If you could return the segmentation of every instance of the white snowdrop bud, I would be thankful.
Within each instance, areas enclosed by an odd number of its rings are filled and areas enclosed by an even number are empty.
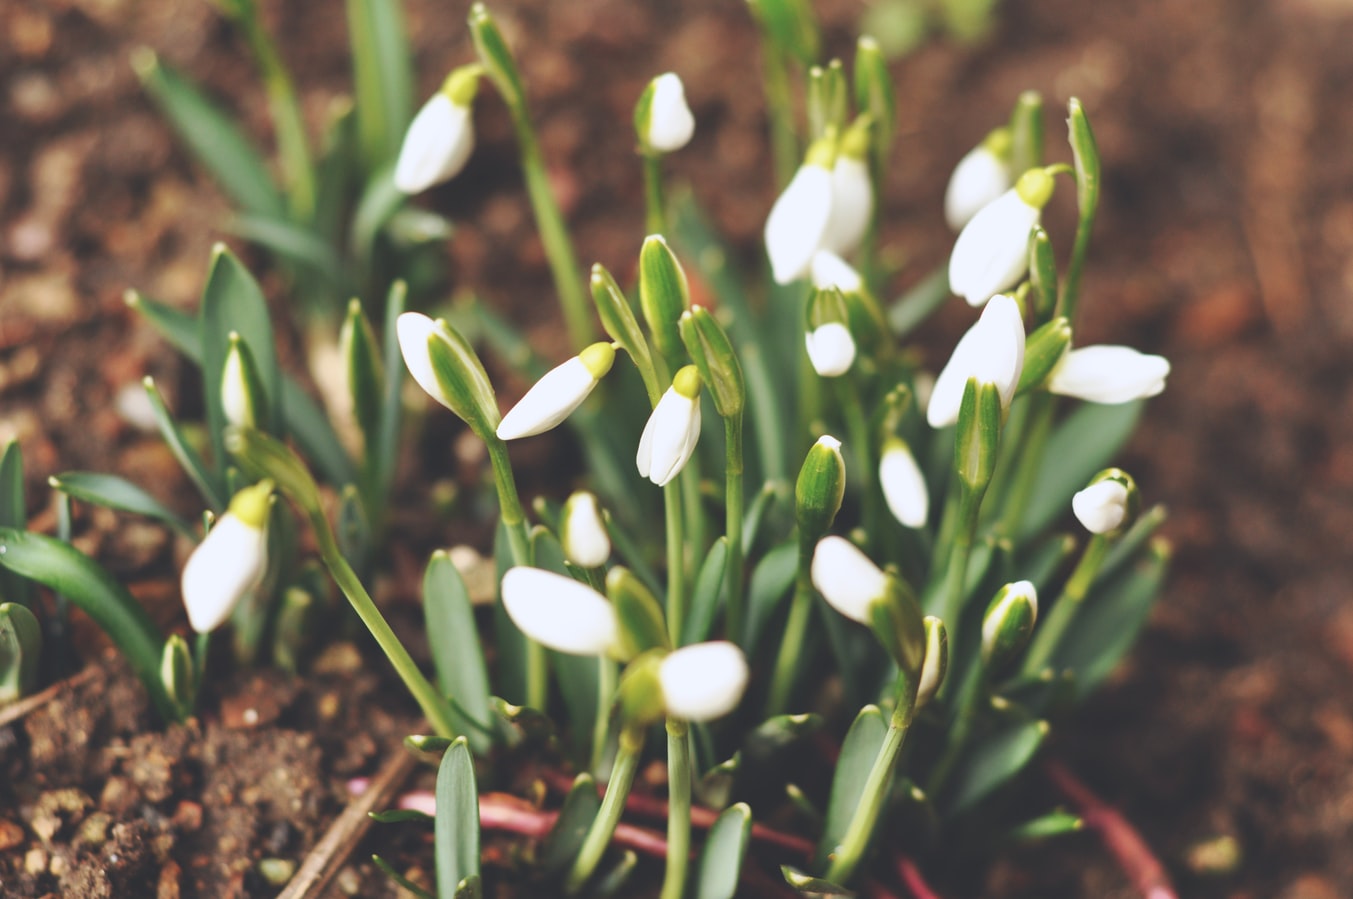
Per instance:
[[[677,372],[672,385],[665,393],[651,415],[642,433],[636,457],[636,465],[640,474],[659,486],[665,485],[678,475],[693,453],[700,433],[701,417],[699,397],[702,382],[695,365],[687,365]]]
[[[834,288],[844,294],[859,293],[863,288],[863,282],[859,273],[836,253],[823,249],[814,254],[811,264],[811,276],[814,287],[823,290]]]
[[[1072,501],[1072,507],[1076,517],[1087,530],[1095,534],[1105,534],[1118,528],[1128,515],[1129,489],[1117,480],[1103,479],[1074,494]]]
[[[765,226],[764,238],[775,282],[786,285],[808,272],[814,254],[821,248],[831,215],[833,199],[832,148],[819,142],[809,153],[809,159],[800,168],[773,205]]]
[[[501,587],[502,600],[509,617],[527,637],[547,647],[563,653],[588,656],[607,655],[618,646],[619,627],[613,607],[599,592],[569,577],[540,569],[519,566],[510,569],[503,575]]]
[[[266,527],[273,485],[270,480],[239,491],[232,500],[228,509],[189,557],[182,572],[181,592],[191,626],[198,634],[212,631],[225,622],[241,599],[258,585],[266,569],[267,549]]]
[[[572,494],[564,505],[560,519],[560,538],[566,559],[583,568],[598,568],[606,563],[611,553],[611,543],[595,497],[590,492],[580,491]]]
[[[874,203],[873,188],[868,165],[865,159],[842,154],[837,157],[831,173],[831,207],[821,246],[839,255],[848,255],[858,248],[868,228],[873,212]]]
[[[965,298],[970,305],[981,306],[992,296],[1015,285],[1027,271],[1029,231],[1040,220],[1042,208],[1051,196],[1054,182],[1044,169],[1033,169],[1021,176],[1017,185],[981,209],[967,224],[957,238],[949,263],[949,279],[952,292]]]
[[[861,550],[844,538],[837,536],[827,536],[817,543],[812,560],[810,573],[814,585],[830,605],[843,616],[864,624],[869,624],[869,606],[888,593],[889,587],[886,575]]]
[[[511,440],[537,435],[556,427],[578,408],[612,366],[615,356],[614,348],[607,342],[598,342],[587,347],[578,355],[557,366],[542,377],[503,418],[495,432],[500,439]]]
[[[930,395],[926,418],[933,429],[944,427],[957,422],[964,390],[969,378],[976,378],[981,383],[994,383],[1000,394],[1003,408],[1008,408],[1018,384],[1023,367],[1025,337],[1022,317],[1017,303],[1009,296],[997,295],[988,303],[979,319],[959,341],[949,361],[936,380]]]
[[[688,143],[693,135],[695,124],[694,117],[687,103],[682,82],[678,75],[669,72],[659,76],[652,81],[649,89],[651,93],[647,107],[647,121],[640,124],[641,138],[647,147],[662,153],[670,153],[682,148]]]
[[[456,175],[465,165],[474,147],[472,105],[481,71],[477,64],[460,68],[452,72],[441,89],[424,104],[407,130],[395,168],[394,184],[404,194],[417,194]]]
[[[1164,390],[1171,364],[1164,357],[1142,353],[1130,347],[1113,345],[1100,345],[1071,350],[1065,355],[1050,375],[1047,387],[1050,392],[1102,404],[1119,404],[1156,395]]]
[[[983,208],[1011,188],[1012,175],[1010,165],[1011,136],[1008,128],[1003,127],[991,132],[983,142],[968,152],[955,167],[947,186],[945,197],[945,210],[946,222],[952,230],[959,231]]]
[[[856,345],[847,326],[840,322],[828,322],[805,334],[805,346],[812,365],[819,376],[826,378],[842,376],[852,367],[856,354]]]
[[[747,662],[741,650],[731,642],[715,641],[679,648],[662,659],[658,672],[667,713],[673,717],[698,722],[720,718],[736,708],[745,690],[749,674]]]
[[[887,506],[896,519],[906,527],[919,528],[926,524],[929,512],[928,499],[928,490],[924,476],[905,441],[895,437],[889,439],[884,445],[879,464],[879,481]]]

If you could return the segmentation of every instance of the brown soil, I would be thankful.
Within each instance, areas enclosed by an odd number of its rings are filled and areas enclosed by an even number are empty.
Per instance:
[[[1002,4],[1002,27],[980,48],[933,45],[896,66],[903,130],[885,210],[886,237],[914,260],[892,286],[903,289],[944,258],[951,238],[936,225],[950,165],[1004,115],[1019,89],[1041,89],[1054,113],[1073,94],[1089,109],[1104,157],[1105,185],[1078,340],[1127,343],[1167,354],[1175,370],[1124,462],[1150,499],[1168,502],[1177,564],[1149,630],[1131,662],[1052,749],[1139,825],[1188,896],[1353,896],[1353,720],[1347,684],[1353,665],[1347,534],[1353,533],[1353,368],[1346,362],[1353,333],[1353,203],[1352,120],[1340,98],[1353,77],[1353,6],[1334,0],[1151,0],[1130,5],[1028,0]],[[131,46],[146,43],[236,107],[254,134],[267,134],[265,106],[238,39],[198,0],[14,0],[0,7],[0,82],[6,127],[0,143],[0,440],[17,436],[27,457],[32,514],[50,524],[45,477],[72,468],[120,472],[171,499],[187,495],[158,441],[123,421],[116,400],[148,372],[167,387],[174,407],[192,413],[193,377],[121,304],[126,287],[191,308],[227,205],[190,163],[140,93],[125,59]],[[18,831],[23,849],[0,849],[4,895],[142,896],[174,880],[186,896],[271,894],[251,867],[263,856],[299,858],[343,800],[343,779],[371,771],[401,722],[381,717],[368,676],[340,690],[343,728],[323,724],[316,705],[332,684],[266,675],[222,688],[200,725],[150,732],[139,693],[116,676],[87,686],[93,701],[44,711],[0,733],[0,838]],[[641,238],[641,190],[628,127],[629,106],[650,75],[673,67],[683,75],[700,125],[695,144],[671,163],[750,260],[771,196],[753,30],[742,4],[541,3],[505,0],[494,5],[522,58],[541,134],[583,258],[628,272]],[[464,177],[429,198],[461,223],[449,250],[457,278],[511,311],[545,350],[558,349],[546,269],[514,166],[509,125],[494,100],[480,115],[481,147]],[[946,895],[1129,896],[1124,880],[1090,837],[1001,858],[988,871],[940,874]],[[325,5],[265,3],[316,125],[328,100],[346,90],[341,16]],[[173,623],[175,545],[159,530],[100,513],[83,514],[80,540]],[[409,3],[423,90],[470,55],[461,6]],[[272,697],[278,716],[244,731],[223,720],[232,695]],[[832,48],[844,53],[861,3],[819,2]],[[926,351],[939,364],[965,316],[947,308]],[[1232,870],[1216,871],[1202,852],[1219,836],[1236,839],[1242,856]],[[1071,204],[1055,199],[1049,229],[1065,251]],[[46,853],[40,876],[22,875],[32,847]],[[359,734],[357,747],[325,741],[342,730]],[[407,470],[406,483],[444,473]]]

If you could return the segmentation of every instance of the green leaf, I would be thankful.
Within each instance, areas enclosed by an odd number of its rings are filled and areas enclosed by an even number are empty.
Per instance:
[[[750,837],[752,821],[751,808],[745,803],[737,803],[724,811],[711,828],[701,855],[696,882],[696,899],[731,899],[736,895],[742,867]]]
[[[817,59],[819,48],[819,36],[811,5],[807,0],[750,0],[749,4],[767,36],[775,45],[779,51],[792,57],[804,66],[812,65]]]
[[[428,640],[437,676],[438,687],[443,694],[454,698],[458,706],[475,721],[480,729],[492,727],[493,719],[488,676],[470,597],[460,574],[446,552],[439,550],[432,554],[423,578],[423,603]],[[492,741],[481,731],[463,727],[476,752],[487,753],[492,747]]]
[[[358,202],[352,220],[348,237],[351,256],[360,261],[362,269],[369,269],[377,238],[385,226],[406,201],[408,197],[394,186],[392,164],[371,173]]]
[[[1020,772],[1031,760],[1046,737],[1049,729],[1046,722],[1039,720],[1018,720],[1003,724],[996,732],[975,743],[956,768],[951,791],[945,804],[948,815],[956,815],[970,808]]]
[[[356,477],[353,464],[337,435],[327,415],[294,379],[283,376],[281,383],[284,424],[287,432],[308,459],[312,460],[315,466],[331,485],[340,486],[353,483]]]
[[[820,729],[823,723],[822,716],[815,714],[800,714],[774,716],[764,721],[745,737],[743,745],[744,750],[749,758],[754,761],[761,761]]]
[[[851,897],[856,894],[847,888],[823,879],[807,875],[787,865],[781,865],[781,872],[786,882],[802,895],[815,896],[836,896]]]
[[[55,489],[67,494],[72,498],[117,510],[145,516],[164,523],[189,539],[196,540],[196,536],[188,524],[154,497],[138,486],[118,476],[92,472],[66,472],[49,478],[49,484]]]
[[[412,894],[417,899],[437,899],[431,893],[402,875],[388,862],[378,854],[372,854],[371,859],[373,864],[405,890]]]
[[[436,781],[435,853],[438,893],[441,897],[455,895],[462,882],[479,875],[480,841],[478,795],[473,762],[466,737],[456,739],[442,758]]]
[[[770,549],[753,570],[748,588],[748,614],[745,633],[745,650],[749,656],[753,655],[763,631],[778,606],[786,599],[793,584],[797,569],[799,548],[796,539],[792,538]]]
[[[688,645],[705,641],[710,637],[722,598],[723,589],[726,582],[724,572],[727,559],[727,536],[721,536],[712,545],[699,569],[692,592],[689,612],[683,627],[681,645]]]
[[[1084,488],[1094,474],[1106,467],[1132,434],[1144,407],[1143,400],[1118,405],[1084,404],[1061,422],[1048,441],[1030,498],[1015,534],[1016,540],[1021,543],[1039,533],[1068,512],[1073,494]]]
[[[896,338],[905,337],[929,317],[950,295],[947,267],[945,263],[896,300],[887,311],[888,323]]]
[[[0,602],[0,707],[12,702],[31,692],[37,686],[38,670],[42,646],[41,627],[34,615],[25,606],[12,602]]]
[[[595,783],[591,775],[584,773],[577,776],[564,802],[554,825],[542,844],[539,856],[541,868],[547,872],[560,872],[572,864],[582,846],[587,833],[600,808],[601,802]]]
[[[180,430],[157,387],[150,377],[145,377],[143,384],[161,435],[184,471],[197,488],[204,502],[216,513],[222,513],[226,506],[223,494],[223,479],[208,469],[196,450]]]
[[[551,666],[556,673],[560,689],[567,707],[569,720],[573,722],[593,722],[596,716],[599,687],[598,661],[595,657],[574,655],[547,650]],[[536,527],[531,536],[532,557],[536,567],[560,574],[569,575],[562,548],[556,538],[542,527]],[[573,727],[575,749],[581,757],[589,750],[591,738],[590,728],[585,726]]]
[[[368,817],[377,822],[384,824],[414,822],[424,822],[433,820],[433,816],[417,809],[393,809],[377,812],[369,812]]]
[[[413,56],[406,37],[400,2],[393,0],[347,0],[346,11],[352,57],[357,117],[363,155],[368,172],[393,161],[398,153],[412,113],[413,78],[412,66]],[[443,896],[451,896],[451,890],[444,889]]]
[[[517,705],[524,703],[526,698],[526,683],[525,679],[527,648],[527,639],[507,614],[500,595],[493,605],[493,643],[497,656],[494,682],[501,696],[510,703]],[[495,580],[499,593],[503,574],[515,564],[507,527],[500,521],[496,531],[494,544]]]
[[[175,708],[160,679],[160,665],[164,639],[141,605],[100,565],[65,542],[39,534],[23,532],[10,528],[0,528],[0,566],[46,586],[65,596],[89,616],[106,633],[127,659],[133,670],[142,681],[155,707],[166,720],[176,720]]]
[[[367,451],[374,453],[378,498],[384,501],[389,492],[398,458],[399,441],[403,412],[401,393],[405,378],[405,368],[398,341],[396,321],[406,308],[407,284],[402,280],[396,280],[391,284],[387,294],[383,337],[384,395],[382,400],[375,448]]]
[[[845,736],[834,772],[827,813],[817,852],[819,859],[824,860],[840,846],[861,802],[870,771],[882,747],[888,727],[878,706],[866,705],[859,713]]]
[[[191,314],[153,300],[134,290],[128,290],[124,297],[125,304],[134,310],[176,349],[199,366],[202,358],[201,341],[198,320]]]
[[[262,246],[283,259],[306,269],[335,293],[341,292],[344,281],[343,262],[334,249],[311,229],[286,220],[257,215],[243,214],[228,223],[227,230],[243,239]]]
[[[1058,810],[1028,821],[1013,828],[1006,834],[1002,841],[1006,843],[1029,843],[1080,831],[1084,828],[1084,822],[1079,816],[1063,811]]]
[[[0,454],[0,526],[22,531],[27,528],[27,518],[22,453],[18,441],[10,439]],[[33,601],[31,585],[24,579],[15,575],[0,565],[0,601],[10,601],[26,607],[32,606]]]
[[[232,117],[210,100],[193,84],[161,63],[153,52],[145,48],[139,48],[132,53],[131,62],[143,86],[193,155],[211,174],[224,191],[241,207],[251,213],[278,219],[284,218],[287,213],[285,201],[273,182],[267,166],[255,148],[237,127]]]

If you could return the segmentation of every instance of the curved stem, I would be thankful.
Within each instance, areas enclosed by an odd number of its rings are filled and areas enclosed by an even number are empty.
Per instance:
[[[1031,496],[1044,455],[1043,451],[1051,432],[1055,410],[1054,397],[1046,393],[1037,393],[1028,397],[1028,405],[1022,421],[1023,430],[1021,443],[1014,448],[1019,458],[1013,467],[1010,481],[1005,489],[1003,513],[998,528],[1001,534],[1012,536],[1017,532]]]
[[[862,401],[861,384],[855,379],[839,378],[836,385],[846,424],[851,453],[860,466],[853,478],[860,484],[863,528],[871,541],[878,540],[882,533],[880,501],[882,497],[876,485],[877,475],[873,454],[873,442],[868,420]]]
[[[954,722],[950,729],[943,753],[927,782],[926,793],[933,798],[943,788],[966,743],[976,716],[977,700],[985,693],[986,677],[980,658],[969,668],[958,697]]]
[[[500,508],[500,516],[507,532],[514,565],[530,565],[532,561],[524,510],[521,504],[505,442],[492,434],[484,440],[489,451]],[[549,685],[547,661],[544,646],[528,638],[526,642],[525,674],[526,692],[525,704],[530,708],[545,710],[548,702]]]
[[[662,183],[661,164],[661,154],[648,152],[642,154],[646,204],[645,211],[645,226],[648,234],[665,234],[667,226],[666,206]]]
[[[801,659],[803,643],[811,614],[813,589],[811,584],[810,569],[812,546],[800,546],[794,592],[784,634],[774,668],[765,714],[768,718],[784,713],[788,705]]]
[[[611,708],[617,687],[617,663],[604,656],[598,658],[598,685],[597,708],[593,731],[593,743],[589,769],[595,773],[599,770],[605,750],[609,726]]]
[[[1080,560],[1067,581],[1044,623],[1036,632],[1028,650],[1022,668],[1022,674],[1033,674],[1045,667],[1080,608],[1103,563],[1109,547],[1107,536],[1096,534],[1089,541]]]
[[[660,899],[682,899],[685,889],[690,850],[692,771],[691,745],[689,727],[685,721],[669,718],[667,724],[669,795],[669,809],[667,835],[667,863]]]
[[[725,625],[727,639],[741,645],[745,609],[742,589],[744,494],[743,474],[744,470],[742,417],[740,413],[725,419],[725,531],[727,542],[725,569],[726,618]]]
[[[683,507],[679,478],[663,486],[666,532],[667,581],[667,621],[668,631],[674,643],[679,640],[684,624],[686,600],[685,591]]]
[[[641,729],[624,728],[621,734],[619,749],[602,803],[586,835],[565,884],[565,890],[571,894],[576,892],[593,873],[611,839],[625,806],[625,801],[629,794],[643,745],[643,733]]]

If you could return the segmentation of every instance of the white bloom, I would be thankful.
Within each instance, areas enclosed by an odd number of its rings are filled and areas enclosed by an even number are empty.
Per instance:
[[[826,168],[815,164],[803,164],[777,199],[767,219],[764,235],[766,247],[775,281],[780,284],[788,284],[806,273],[817,250],[822,246],[832,211],[833,197],[833,175]]]
[[[509,617],[527,637],[556,651],[577,655],[605,655],[618,645],[619,627],[613,607],[599,592],[569,577],[540,569],[519,566],[510,569],[503,575],[501,587],[502,600]]]
[[[1103,404],[1118,404],[1159,394],[1164,390],[1166,378],[1170,370],[1170,362],[1161,356],[1144,354],[1130,347],[1113,345],[1101,345],[1072,350],[1066,354],[1051,374],[1048,384],[1049,392]]]
[[[583,490],[571,495],[565,504],[561,516],[560,537],[566,559],[584,568],[598,568],[607,561],[611,553],[611,543],[594,495]]]
[[[829,604],[839,613],[861,623],[869,623],[869,606],[888,592],[887,577],[861,550],[844,538],[837,536],[827,536],[817,543],[811,564],[811,576],[813,583]]]
[[[855,293],[863,290],[863,281],[857,271],[838,255],[830,250],[823,249],[814,254],[811,264],[811,276],[814,286],[820,290],[835,288],[846,294]]]
[[[998,295],[990,300],[979,319],[959,341],[949,361],[938,377],[931,392],[927,410],[927,419],[932,428],[941,428],[957,422],[963,395],[968,379],[975,377],[981,383],[994,383],[1000,393],[1003,408],[1008,408],[1018,384],[1023,367],[1025,338],[1023,323],[1017,303],[1010,297]]]
[[[868,228],[873,212],[874,202],[872,182],[866,160],[841,153],[836,159],[831,175],[831,202],[828,220],[820,246],[839,255],[848,255],[858,247]]]
[[[677,373],[672,385],[662,397],[650,417],[642,433],[636,457],[636,463],[639,473],[659,486],[665,485],[678,475],[693,453],[700,433],[701,415],[699,396],[701,382],[694,366],[686,366]]]
[[[222,409],[227,423],[239,427],[254,427],[257,423],[257,415],[251,395],[244,366],[242,345],[238,340],[238,334],[231,333],[231,345],[227,353],[222,372],[221,389]]]
[[[653,90],[645,141],[649,147],[660,152],[670,153],[683,147],[691,140],[696,122],[686,100],[683,83],[677,74],[668,72],[655,78],[652,84]]]
[[[470,106],[454,103],[444,91],[439,91],[427,101],[411,123],[404,139],[394,174],[394,185],[405,194],[419,193],[456,175],[464,166],[473,150],[474,142],[473,120]]]
[[[847,326],[839,322],[828,322],[805,334],[805,341],[807,353],[814,368],[818,375],[825,378],[841,376],[849,370],[853,363],[856,353],[856,345]]]
[[[965,155],[956,166],[947,185],[944,208],[947,223],[952,230],[959,231],[984,207],[994,201],[1011,188],[1011,174],[1009,164],[993,151],[983,142]]]
[[[398,342],[407,368],[417,384],[430,396],[449,409],[455,408],[443,391],[436,377],[428,349],[428,339],[435,334],[440,335],[440,329],[435,321],[422,313],[405,312],[398,317],[396,325]]]
[[[1020,280],[1027,270],[1029,231],[1040,219],[1042,207],[1029,204],[1015,187],[984,207],[967,223],[956,240],[949,263],[949,281],[952,292],[965,298],[970,305],[980,306],[993,295],[1012,287]]]
[[[905,442],[895,438],[885,444],[879,463],[879,481],[887,506],[896,519],[905,526],[912,528],[924,527],[928,519],[928,489],[923,475],[914,457]]]
[[[748,666],[742,651],[731,642],[718,641],[698,644],[677,649],[663,659],[658,670],[658,678],[661,683],[666,711],[673,717],[699,722],[720,718],[735,709],[745,690],[749,675]]]
[[[190,556],[182,572],[181,591],[190,624],[197,633],[204,633],[216,629],[228,618],[240,600],[258,585],[266,570],[267,552],[266,526],[272,485],[266,482],[240,491],[232,501],[229,507]]]
[[[510,440],[537,435],[553,428],[562,422],[588,397],[599,381],[610,369],[614,359],[614,349],[607,343],[599,342],[584,349],[582,353],[568,360],[545,374],[502,419],[496,432],[499,439]]]
[[[1109,533],[1119,527],[1127,516],[1129,492],[1125,485],[1112,478],[1106,478],[1074,494],[1072,501],[1072,507],[1076,517],[1087,530],[1095,534]]]

